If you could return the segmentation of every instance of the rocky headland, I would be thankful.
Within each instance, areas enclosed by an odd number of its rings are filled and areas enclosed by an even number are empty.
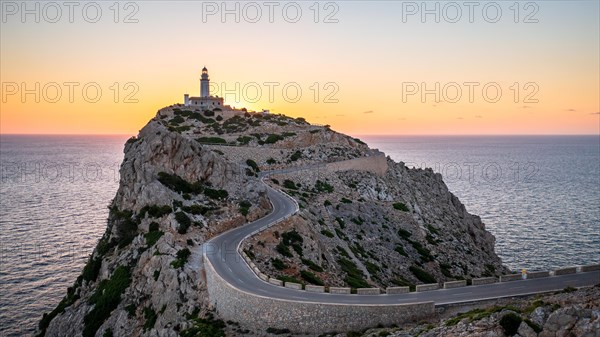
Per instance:
[[[311,125],[303,119],[270,114],[246,113],[224,118],[219,111],[198,111],[177,105],[161,109],[138,134],[125,144],[118,191],[110,205],[107,228],[78,279],[53,311],[44,315],[38,332],[42,336],[184,336],[265,335],[266,331],[249,331],[234,322],[222,322],[210,308],[202,270],[201,245],[215,235],[268,214],[272,208],[258,175],[264,171],[306,167],[311,168],[270,175],[266,182],[294,197],[301,208],[296,215],[248,239],[242,248],[262,272],[282,280],[314,285],[361,287],[413,286],[421,284],[499,275],[509,272],[494,251],[495,239],[486,229],[480,218],[467,212],[464,205],[448,190],[441,176],[429,169],[411,169],[386,157],[360,140],[334,131],[329,126]],[[459,320],[456,324],[417,330],[378,331],[378,336],[472,336],[470,328],[494,331],[502,310],[476,321]],[[567,318],[551,318],[561,308],[526,317],[538,326],[548,331]],[[597,289],[591,293],[597,300],[589,304],[597,309],[569,309],[577,318],[573,326],[581,326],[583,318],[598,323]],[[523,336],[532,336],[527,327],[521,324],[518,332]],[[491,332],[480,336],[497,336]]]

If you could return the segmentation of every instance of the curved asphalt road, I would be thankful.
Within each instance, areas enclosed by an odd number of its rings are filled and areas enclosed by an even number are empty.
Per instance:
[[[314,293],[296,290],[273,285],[258,278],[243,259],[238,252],[238,247],[244,239],[295,213],[297,209],[297,205],[293,199],[282,192],[267,186],[267,194],[273,206],[272,212],[263,218],[223,233],[205,243],[203,253],[210,261],[219,275],[231,285],[248,293],[277,299],[321,303],[375,305],[425,302],[432,301],[437,305],[476,301],[481,300],[524,295],[544,292],[561,290],[568,286],[577,287],[590,286],[600,283],[600,271],[589,272],[535,279],[507,282],[476,286],[392,295],[383,294],[379,295],[367,295]]]

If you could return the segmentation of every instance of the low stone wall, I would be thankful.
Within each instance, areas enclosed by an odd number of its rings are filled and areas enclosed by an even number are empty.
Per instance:
[[[527,275],[527,279],[533,279],[549,277],[550,276],[550,272],[548,271],[540,271],[538,272],[528,272]]]
[[[381,324],[385,326],[420,320],[435,315],[434,302],[428,302],[409,304],[379,305],[353,304],[351,305],[303,302],[275,299],[252,294],[240,290],[227,283],[217,274],[209,260],[205,259],[204,263],[207,276],[207,286],[210,304],[215,308],[221,319],[239,322],[242,327],[257,331],[264,331],[269,328],[288,329],[294,333],[301,333],[314,335],[329,332],[336,332],[358,331]]]
[[[382,154],[383,155],[375,155],[368,157],[364,157],[326,164],[326,170],[335,172],[340,171],[354,170],[369,171],[382,176],[387,172],[388,166],[386,157]]]
[[[581,269],[582,272],[587,272],[600,270],[600,264],[596,264],[594,265],[590,265],[582,266]]]
[[[357,294],[360,295],[377,295],[381,294],[380,289],[378,288],[357,288]]]
[[[466,280],[458,280],[460,281],[455,281],[445,282],[443,288],[445,289],[449,289],[463,287],[467,286],[467,284]]]
[[[302,288],[302,285],[298,283],[290,282],[285,282],[285,287],[288,288],[299,290],[303,289]]]
[[[504,275],[500,276],[500,282],[505,282],[521,280],[522,279],[522,275],[520,274],[511,274],[509,275]]]
[[[575,267],[568,267],[570,268],[566,268],[558,269],[554,271],[554,275],[558,276],[559,275],[573,274],[577,272],[577,268]]]
[[[324,286],[306,285],[305,286],[305,291],[310,292],[323,293],[325,292],[325,288]]]
[[[283,286],[283,281],[277,279],[271,278],[269,278],[268,282],[271,284],[279,286]]]
[[[498,280],[494,277],[487,277],[483,278],[478,278],[472,279],[472,284],[473,286],[478,285],[482,285],[496,283]]]
[[[350,294],[351,292],[351,288],[343,287],[330,287],[329,289],[329,293],[334,294]]]
[[[416,287],[416,291],[419,292],[435,290],[439,289],[439,284],[437,283],[434,283],[430,284],[425,284],[417,285]]]
[[[407,286],[405,287],[389,287],[386,289],[386,293],[389,294],[401,294],[408,293],[410,292],[410,288]]]

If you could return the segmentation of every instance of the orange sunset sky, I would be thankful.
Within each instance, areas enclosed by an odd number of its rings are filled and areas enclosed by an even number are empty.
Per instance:
[[[135,134],[161,107],[182,102],[184,92],[198,97],[201,68],[207,66],[215,94],[224,96],[227,104],[259,111],[263,109],[296,117],[301,115],[311,122],[331,125],[337,131],[354,134],[600,134],[600,88],[599,5],[597,1],[520,2],[516,8],[513,2],[478,3],[469,18],[469,7],[448,7],[446,2],[427,2],[434,14],[422,14],[429,8],[419,8],[421,2],[376,1],[276,3],[272,14],[262,1],[252,8],[243,2],[228,2],[223,9],[220,2],[174,1],[78,3],[70,17],[69,7],[41,2],[30,2],[30,8],[21,8],[21,2],[2,2],[1,55],[2,92],[0,134]]]

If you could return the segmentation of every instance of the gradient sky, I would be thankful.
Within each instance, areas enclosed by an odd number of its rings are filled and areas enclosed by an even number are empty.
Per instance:
[[[334,2],[326,8],[324,2],[296,2],[303,12],[296,23],[285,22],[295,17],[293,3],[277,2],[271,24],[266,3],[257,2],[263,16],[254,24],[255,9],[240,1],[240,22],[236,23],[233,13],[221,18],[221,7],[215,15],[202,16],[215,4],[220,7],[222,2],[173,1],[138,1],[126,8],[121,1],[116,24],[114,1],[96,2],[103,11],[97,23],[87,23],[95,14],[93,5],[85,2],[74,8],[73,23],[69,22],[69,8],[61,5],[62,15],[57,23],[50,23],[56,15],[56,9],[40,1],[40,23],[36,23],[34,14],[27,14],[23,23],[20,7],[14,15],[12,5],[22,3],[2,0],[0,56],[2,90],[0,133],[87,134],[135,134],[161,107],[182,102],[184,93],[198,96],[201,67],[207,66],[213,83],[239,93],[225,95],[226,104],[255,110],[266,109],[292,116],[302,116],[315,123],[330,124],[336,130],[353,134],[600,134],[600,34],[598,1],[556,1],[520,2],[516,24],[514,1],[479,2],[470,21],[469,8],[458,2],[463,14],[456,24],[450,22],[456,15],[455,8],[445,7],[447,2],[427,2],[428,9],[440,5],[440,22],[435,22],[434,14],[428,14],[423,22],[420,7],[414,16],[409,14],[412,4],[420,6],[421,2],[380,1],[354,1]],[[454,102],[436,102],[434,93],[421,97],[422,82],[430,90],[439,82],[441,98],[455,99],[456,88],[448,83],[457,83],[463,95]],[[85,98],[81,87],[95,82],[103,91],[97,102],[88,102],[96,93],[92,86]],[[21,96],[23,86],[35,92],[36,83],[40,84],[38,104],[33,93]],[[336,22],[324,23],[325,16],[337,8]],[[137,23],[124,23],[125,16],[134,10]],[[125,96],[136,88],[135,102],[125,103]],[[76,82],[71,103],[66,82]],[[466,82],[476,82],[471,103]],[[277,82],[271,102],[267,82]],[[492,102],[496,86],[503,90],[498,102]],[[415,82],[419,92],[402,98]],[[496,23],[486,22],[494,19],[497,6],[503,11]],[[296,87],[300,87],[303,93],[297,102],[293,101]],[[63,95],[57,100],[54,86],[48,83],[57,83]],[[482,87],[488,83],[493,85],[484,98]],[[539,22],[523,22],[534,11],[538,12],[529,17]],[[333,93],[334,102],[326,102],[326,96]],[[83,17],[82,8],[87,4],[88,16]],[[115,81],[120,89],[115,103]],[[283,88],[287,83],[289,97],[285,98]],[[257,85],[263,94],[255,100]],[[315,88],[319,86],[319,97],[315,103]],[[319,10],[318,24],[314,22],[317,6]],[[228,8],[234,8],[237,2],[227,2]],[[519,88],[519,97],[515,97],[515,82]],[[525,99],[531,93],[537,102]],[[281,11],[287,5],[287,17]],[[488,16],[481,13],[486,5]]]

